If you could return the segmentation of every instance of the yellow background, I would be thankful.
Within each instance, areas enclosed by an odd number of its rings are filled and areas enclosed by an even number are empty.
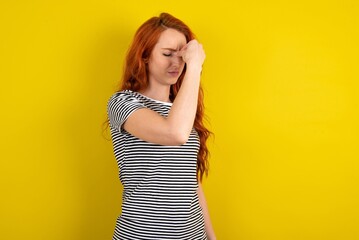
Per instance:
[[[0,2],[1,106],[0,239],[94,240],[111,238],[116,219],[120,211],[121,189],[111,143],[103,138],[101,126],[106,117],[107,100],[117,87],[121,74],[124,56],[135,31],[145,20],[166,10],[188,24],[203,44],[207,55],[203,76],[208,117],[215,136],[210,142],[211,158],[210,176],[204,183],[208,204],[218,239],[231,240],[359,240],[359,154],[358,145],[359,99],[358,95],[359,31],[359,5],[357,0],[317,1],[187,1],[121,1],[117,0],[91,1],[4,1]]]

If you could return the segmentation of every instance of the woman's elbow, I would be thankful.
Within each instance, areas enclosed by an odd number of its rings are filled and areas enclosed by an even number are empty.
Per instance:
[[[188,134],[183,131],[182,131],[174,130],[176,131],[172,131],[172,133],[170,135],[169,139],[171,143],[171,145],[177,145],[179,146],[184,144],[187,143],[189,136],[189,134]]]

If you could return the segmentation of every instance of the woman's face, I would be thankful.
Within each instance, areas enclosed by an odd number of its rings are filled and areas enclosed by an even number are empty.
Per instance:
[[[163,85],[169,86],[176,83],[183,70],[185,64],[181,57],[177,55],[178,51],[184,46],[186,45],[186,38],[184,34],[174,29],[169,28],[162,32],[158,41],[151,53],[150,57],[148,61],[149,77],[150,85],[154,86]]]

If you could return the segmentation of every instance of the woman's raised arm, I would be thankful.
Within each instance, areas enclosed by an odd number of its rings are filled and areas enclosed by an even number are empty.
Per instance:
[[[126,131],[139,138],[149,142],[165,145],[183,145],[187,140],[192,130],[197,108],[198,93],[199,89],[202,66],[205,58],[205,54],[201,45],[196,40],[192,40],[183,48],[178,52],[178,56],[181,57],[186,64],[186,72],[180,89],[177,94],[167,118],[162,116],[155,112],[146,108],[138,109],[130,115],[124,124],[123,127]]]

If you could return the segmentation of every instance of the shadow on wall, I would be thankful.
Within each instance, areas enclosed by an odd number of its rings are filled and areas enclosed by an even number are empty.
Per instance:
[[[73,108],[69,109],[66,122],[68,148],[74,161],[72,164],[75,184],[78,188],[77,200],[78,211],[72,216],[77,219],[78,226],[73,228],[73,239],[111,239],[116,219],[120,212],[122,187],[118,177],[118,170],[112,147],[109,131],[103,132],[103,124],[107,118],[106,112],[108,98],[117,90],[122,71],[123,60],[132,36],[132,31],[124,26],[108,26],[107,28],[102,26],[100,30],[94,29],[92,42],[87,47],[83,47],[78,56],[73,56],[79,60],[79,70],[73,70],[79,73],[79,84]]]

